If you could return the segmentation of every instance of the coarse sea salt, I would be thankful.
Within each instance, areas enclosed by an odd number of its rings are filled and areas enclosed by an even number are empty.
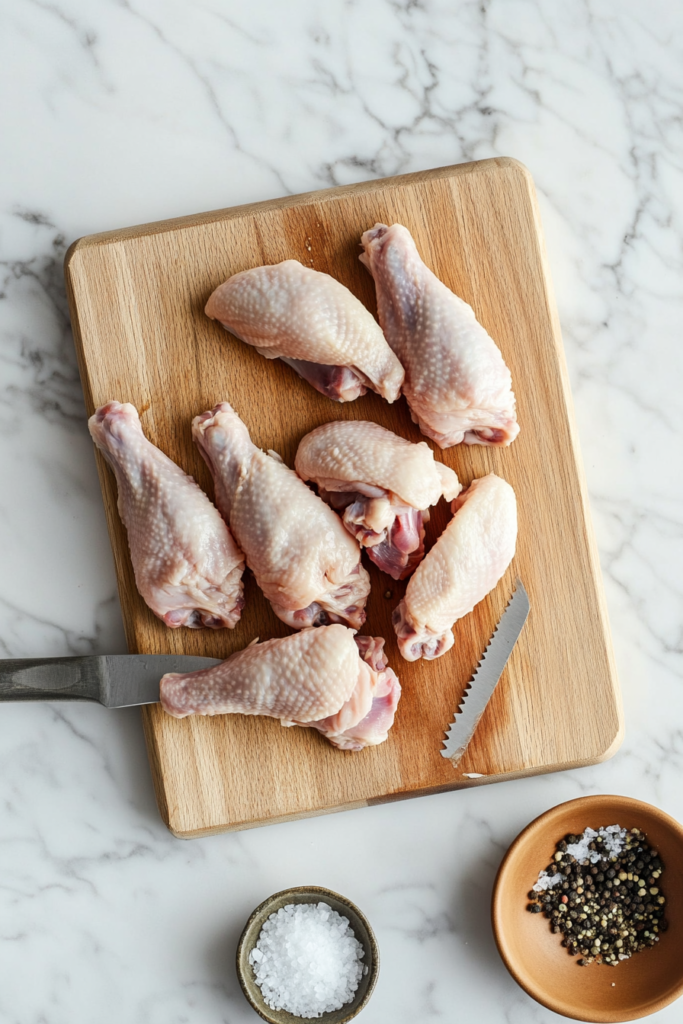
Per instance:
[[[362,962],[364,951],[362,944],[356,939],[348,919],[340,915],[326,903],[289,904],[269,916],[249,957],[256,981],[268,1006],[272,1009],[282,1009],[298,1017],[310,1019],[340,1008],[351,1001],[367,968]]]
[[[627,831],[616,824],[595,830],[587,826],[578,842],[567,845],[566,854],[572,856],[579,864],[596,863],[603,857],[617,857],[622,850]],[[538,892],[552,888],[562,881],[564,877],[561,873],[550,874],[544,870],[539,873],[537,881],[532,888]],[[590,850],[590,843],[594,842],[598,837],[603,841],[600,850]]]

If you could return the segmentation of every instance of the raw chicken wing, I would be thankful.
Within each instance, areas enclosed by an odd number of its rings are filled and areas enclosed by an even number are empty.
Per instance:
[[[338,623],[248,646],[214,668],[184,675],[172,673],[163,676],[160,686],[161,702],[164,710],[178,719],[194,714],[205,715],[228,714],[263,715],[278,718],[284,726],[300,725],[317,729],[336,747],[347,750],[357,750],[386,741],[401,691],[399,681],[387,664],[382,651],[384,639],[354,636],[354,632]]]
[[[497,346],[476,318],[471,307],[452,292],[422,262],[410,232],[403,226],[378,224],[363,234],[361,241],[365,251],[360,258],[375,280],[379,320],[389,343],[403,364],[406,375],[403,389],[413,418],[423,433],[444,448],[460,443],[490,445],[509,445],[519,432],[509,371]]]
[[[338,420],[317,428],[303,438],[297,451],[295,467],[302,479],[316,482],[320,496],[343,515],[344,525],[366,550],[371,560],[395,579],[405,578],[414,570],[424,555],[424,524],[429,518],[429,507],[437,503],[442,494],[450,501],[459,494],[461,487],[454,471],[436,460],[426,442],[414,444],[373,422]]]
[[[516,498],[511,486],[496,475],[490,474],[473,482],[453,503],[454,517],[409,581],[404,598],[395,610],[392,619],[401,653],[406,660],[415,661],[422,657],[431,660],[444,654],[455,643],[451,628],[453,623],[467,614],[496,586],[514,556],[517,532]]]
[[[91,435],[115,474],[118,487],[118,511],[126,528],[137,587],[150,609],[170,627],[235,627],[243,606],[243,585],[244,557],[218,511],[193,480],[144,436],[137,411],[133,405],[112,401],[98,409],[88,422]]]
[[[252,443],[247,428],[228,403],[222,403],[193,420],[193,436],[214,477],[217,505],[244,551],[247,563],[278,617],[295,629],[334,622],[344,622],[357,628],[365,621],[365,605],[370,589],[369,575],[360,562],[360,547],[344,528],[339,519],[274,452],[264,453]]]
[[[322,394],[341,402],[351,401],[365,393],[368,386],[392,403],[399,396],[404,375],[403,368],[387,343],[379,326],[367,309],[346,287],[328,275],[305,267],[296,260],[288,260],[278,264],[254,268],[234,275],[216,289],[207,302],[205,313],[268,359],[281,358]]]

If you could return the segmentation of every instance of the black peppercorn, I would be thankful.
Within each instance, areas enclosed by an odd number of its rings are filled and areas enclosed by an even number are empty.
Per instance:
[[[600,853],[600,859],[595,862],[579,864],[567,850],[567,845],[580,842],[583,838],[570,835],[556,844],[557,856],[544,871],[549,880],[558,874],[563,878],[538,894],[532,889],[528,895],[530,902],[527,908],[532,913],[543,913],[553,934],[562,934],[561,943],[573,957],[580,952],[582,967],[594,962],[617,965],[620,957],[629,957],[635,952],[654,946],[658,939],[655,929],[663,933],[668,926],[664,917],[664,905],[652,900],[651,894],[647,893],[644,899],[637,894],[641,887],[661,889],[653,873],[661,874],[661,863],[649,849],[642,834],[632,831],[625,834],[620,854],[612,860],[614,844],[598,836],[591,841],[589,848]],[[630,871],[638,878],[637,882],[616,876]]]

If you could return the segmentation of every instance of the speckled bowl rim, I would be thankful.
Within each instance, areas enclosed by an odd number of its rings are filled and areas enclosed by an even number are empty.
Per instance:
[[[355,935],[365,948],[365,963],[370,958],[367,987],[363,996],[356,1005],[353,1001],[348,1003],[349,1013],[342,1018],[337,1018],[337,1024],[345,1024],[359,1014],[368,1003],[376,986],[380,963],[379,949],[374,932],[367,918],[353,902],[344,896],[324,887],[316,886],[299,886],[274,893],[257,906],[248,919],[240,937],[236,954],[236,971],[239,983],[246,999],[254,1011],[269,1024],[280,1024],[281,1019],[269,1015],[267,1008],[262,1008],[254,1000],[242,972],[241,963],[244,948],[253,924],[270,906],[283,897],[294,903],[301,902],[297,896],[316,896],[322,901],[331,898],[351,910],[359,919],[366,930],[368,938],[367,945],[362,936]],[[283,1011],[275,1011],[280,1014],[284,1012],[293,1023],[305,1019]],[[316,1019],[324,1023],[332,1018],[333,1014],[326,1014]],[[334,1013],[343,1011],[343,1007]]]
[[[505,966],[518,985],[535,1001],[561,1016],[594,1024],[615,1024],[647,1017],[665,1008],[683,995],[683,980],[664,996],[651,1000],[647,1007],[629,1016],[615,1016],[613,1012],[595,1010],[591,1016],[578,1016],[575,1010],[563,1000],[553,998],[551,994],[541,993],[526,981],[525,976],[518,971],[503,939],[502,908],[508,868],[516,853],[518,846],[531,834],[542,831],[547,819],[558,815],[572,807],[585,808],[587,817],[591,815],[593,808],[599,808],[607,801],[614,801],[616,815],[621,808],[633,811],[645,810],[660,821],[677,836],[683,848],[683,826],[673,817],[654,805],[633,798],[615,794],[594,794],[563,802],[548,809],[529,823],[516,837],[507,850],[499,867],[493,887],[491,907],[491,920],[496,946]]]

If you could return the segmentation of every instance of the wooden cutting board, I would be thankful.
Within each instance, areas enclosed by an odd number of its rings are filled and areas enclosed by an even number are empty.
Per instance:
[[[312,428],[332,419],[372,419],[413,441],[421,440],[403,399],[391,406],[373,393],[344,406],[322,397],[280,361],[268,361],[206,318],[202,310],[211,291],[228,276],[251,267],[292,258],[340,279],[375,313],[374,285],[358,258],[360,233],[378,221],[407,225],[424,260],[445,283],[469,303],[499,345],[512,374],[522,432],[511,447],[503,449],[461,446],[435,454],[455,469],[464,484],[493,470],[514,485],[520,509],[517,556],[497,588],[455,627],[455,646],[440,660],[407,664],[398,653],[389,619],[405,588],[369,564],[372,586],[365,632],[386,637],[390,662],[403,684],[403,695],[388,743],[355,754],[335,750],[314,730],[282,728],[276,720],[238,716],[173,720],[157,704],[142,711],[160,812],[175,836],[191,837],[598,762],[614,753],[622,737],[622,716],[600,574],[577,443],[566,369],[532,178],[514,159],[495,159],[370,182],[87,237],[73,244],[66,258],[67,286],[88,414],[110,398],[137,406],[146,435],[213,495],[211,476],[191,441],[191,418],[227,399],[245,421],[256,444],[278,451],[292,467],[298,441]],[[123,526],[117,515],[115,480],[98,453],[98,464],[130,651],[225,656],[253,641],[287,634],[247,572],[245,612],[235,630],[168,630],[146,607],[136,590]],[[442,736],[511,593],[516,574],[521,577],[532,601],[529,619],[464,759],[455,767],[439,754]],[[450,515],[443,500],[428,525],[428,545],[440,534]]]

